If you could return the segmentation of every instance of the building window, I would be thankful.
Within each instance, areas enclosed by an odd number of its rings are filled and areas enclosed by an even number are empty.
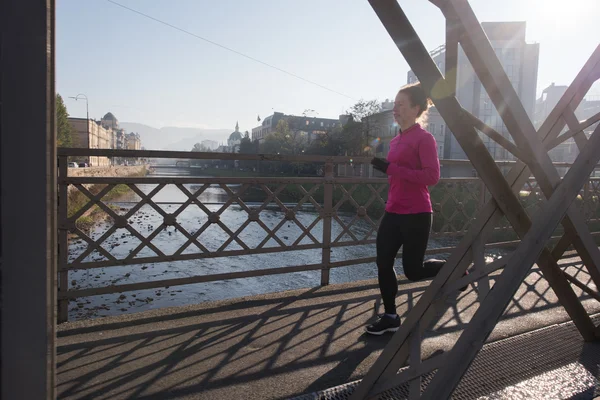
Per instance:
[[[507,65],[506,68],[506,72],[509,79],[511,82],[514,77],[514,66],[512,65]]]
[[[306,123],[307,127],[309,125],[309,121],[307,119]]]
[[[322,128],[324,125],[324,123],[322,122],[320,124]]]
[[[436,128],[435,124],[429,124],[429,126],[428,127],[431,134],[435,135],[435,128]]]
[[[445,125],[441,124],[443,125],[440,125],[440,135],[442,135],[442,137],[445,133]]]

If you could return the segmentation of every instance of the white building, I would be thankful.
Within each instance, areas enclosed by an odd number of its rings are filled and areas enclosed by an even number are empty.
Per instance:
[[[239,125],[236,121],[235,131],[231,133],[227,141],[227,146],[229,147],[229,151],[228,152],[234,153],[239,151],[239,147],[242,139],[242,135],[239,131]]]

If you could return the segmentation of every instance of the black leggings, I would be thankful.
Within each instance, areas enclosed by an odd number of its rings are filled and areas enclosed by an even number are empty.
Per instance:
[[[396,274],[394,270],[394,262],[399,249],[404,245],[402,258],[404,273],[409,280],[416,281],[434,277],[444,265],[445,261],[441,260],[428,260],[423,262],[429,236],[432,220],[432,213],[406,214],[394,214],[386,212],[382,220],[378,231],[376,243],[378,275],[379,284],[386,314],[396,314],[395,298],[398,291],[398,284]]]

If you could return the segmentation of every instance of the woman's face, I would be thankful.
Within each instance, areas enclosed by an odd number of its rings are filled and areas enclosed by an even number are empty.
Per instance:
[[[397,123],[401,126],[411,125],[415,123],[420,109],[418,105],[414,106],[411,105],[410,97],[404,92],[399,92],[395,99],[394,105],[393,112],[394,117]]]

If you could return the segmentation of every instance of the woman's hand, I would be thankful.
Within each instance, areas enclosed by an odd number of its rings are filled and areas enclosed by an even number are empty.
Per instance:
[[[389,165],[388,161],[381,158],[375,157],[371,160],[371,164],[375,167],[374,168],[384,173],[386,173]]]

